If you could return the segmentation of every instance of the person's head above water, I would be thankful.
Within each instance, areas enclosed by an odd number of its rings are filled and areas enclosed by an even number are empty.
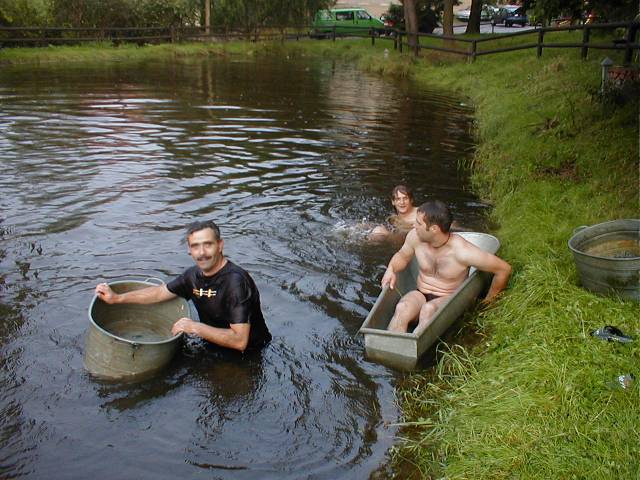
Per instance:
[[[414,200],[413,194],[410,188],[402,184],[401,184],[394,187],[392,191],[391,198],[392,203],[397,213],[400,214],[406,213],[412,209]]]
[[[221,238],[219,229],[215,222],[210,221],[198,221],[191,224],[187,227],[187,237],[188,252],[196,264],[204,274],[208,276],[212,275],[221,269],[226,263],[223,252],[224,242]]]
[[[186,239],[189,244],[189,236],[198,231],[208,229],[212,230],[216,241],[221,241],[221,236],[219,228],[216,223],[211,220],[205,220],[203,221],[196,221],[188,225],[186,232]]]
[[[417,215],[422,218],[427,227],[434,226],[438,226],[442,233],[449,233],[451,225],[453,220],[451,212],[445,203],[439,200],[430,200],[419,206],[417,210]]]

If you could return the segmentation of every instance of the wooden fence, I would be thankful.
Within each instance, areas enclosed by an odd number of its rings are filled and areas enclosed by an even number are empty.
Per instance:
[[[290,40],[308,37],[316,38],[321,37],[333,39],[350,36],[370,37],[372,45],[377,41],[393,42],[393,47],[401,52],[408,47],[418,56],[422,50],[433,50],[465,56],[472,62],[479,56],[535,48],[539,58],[546,48],[580,48],[582,58],[586,58],[589,50],[605,50],[624,51],[624,63],[631,63],[634,51],[640,50],[640,45],[637,40],[640,22],[620,22],[604,24],[592,24],[537,28],[520,32],[494,34],[490,36],[474,39],[423,33],[410,36],[404,31],[389,28],[375,29],[364,27],[348,27],[334,26],[317,32],[307,27],[293,28],[260,28],[248,32],[207,30],[199,27],[105,28],[18,27],[0,27],[0,47],[29,45],[40,46],[100,41],[118,43],[124,42],[153,43],[187,41],[221,41],[233,39],[243,39],[252,41],[267,40]],[[552,33],[582,30],[582,42],[544,41]],[[621,29],[625,32],[622,37],[605,42],[592,41],[592,32],[599,30],[610,30]],[[480,48],[489,43],[509,38],[529,36],[536,39],[526,43],[486,49]]]
[[[53,27],[0,27],[0,47],[31,46],[41,46],[67,44],[77,44],[87,42],[107,42],[120,43],[124,42],[139,43],[154,43],[175,42],[193,40],[223,40],[242,39],[251,41],[280,39],[287,40],[311,36],[307,28],[294,29],[290,28],[264,28],[247,31],[231,31],[209,30],[199,27],[130,27],[108,28],[75,28]]]
[[[499,34],[476,39],[461,38],[457,36],[451,36],[419,33],[418,35],[412,35],[414,42],[405,41],[409,37],[406,32],[399,32],[399,38],[397,44],[400,51],[405,47],[411,48],[417,56],[421,50],[436,50],[466,56],[470,61],[474,61],[479,56],[519,50],[535,48],[537,52],[537,57],[541,57],[544,49],[555,48],[575,48],[580,49],[582,58],[587,58],[589,49],[600,50],[611,50],[624,51],[624,63],[631,63],[633,56],[633,52],[640,49],[640,45],[637,40],[640,23],[633,21],[602,24],[590,24],[540,28],[518,32]],[[535,41],[526,43],[497,48],[479,50],[478,47],[487,43],[508,38],[520,37],[535,36]],[[582,29],[582,42],[561,42],[557,41],[545,42],[545,36],[551,33],[574,31]],[[623,37],[609,41],[599,43],[591,41],[593,32],[599,30],[615,30],[622,29],[626,32]],[[420,44],[420,38],[428,38],[442,40],[452,43],[462,43],[468,47],[465,49],[456,48],[448,45],[444,46],[425,44]]]

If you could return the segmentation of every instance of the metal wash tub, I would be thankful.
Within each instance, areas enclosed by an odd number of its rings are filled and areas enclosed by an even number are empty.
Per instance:
[[[603,294],[617,294],[624,298],[640,301],[640,219],[621,219],[602,223],[587,227],[578,227],[569,241],[568,246],[573,254],[579,276],[583,287],[592,292]]]
[[[94,376],[109,379],[119,379],[145,377],[165,367],[171,360],[176,352],[182,333],[172,336],[171,331],[172,325],[181,317],[189,316],[189,305],[184,299],[178,298],[165,302],[149,305],[121,304],[108,305],[95,295],[89,307],[90,327],[86,339],[84,359],[85,368]],[[116,293],[122,293],[152,286],[158,284],[147,281],[116,281],[109,284]]]
[[[441,307],[436,313],[430,324],[423,328],[418,327],[412,332],[403,333],[391,332],[386,330],[398,302],[403,294],[415,289],[418,272],[418,267],[415,257],[409,266],[397,275],[397,284],[394,290],[384,287],[378,298],[360,329],[360,333],[364,334],[366,356],[370,359],[403,370],[408,370],[415,367],[419,359],[454,322],[459,316],[475,302],[478,296],[488,284],[493,275],[472,268],[467,278]],[[501,242],[495,237],[488,234],[476,232],[460,232],[459,235],[480,248],[494,254],[498,251]]]

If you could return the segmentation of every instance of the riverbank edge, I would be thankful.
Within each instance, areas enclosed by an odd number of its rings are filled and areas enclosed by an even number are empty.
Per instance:
[[[389,76],[410,77],[426,87],[453,91],[469,97],[476,109],[478,147],[471,163],[474,187],[480,196],[494,205],[491,216],[502,244],[500,255],[515,267],[507,292],[490,308],[467,317],[467,322],[483,339],[473,347],[439,345],[441,355],[436,371],[410,374],[397,391],[403,414],[402,440],[394,451],[394,461],[403,478],[445,477],[450,478],[632,478],[640,471],[638,437],[639,388],[623,389],[615,381],[618,374],[639,373],[640,355],[636,344],[620,345],[600,342],[589,335],[591,330],[610,323],[638,337],[640,308],[631,302],[589,294],[580,288],[567,243],[575,227],[620,218],[638,218],[638,118],[636,105],[616,106],[617,99],[598,96],[600,57],[582,62],[576,50],[556,50],[536,60],[534,52],[505,53],[469,64],[440,55],[430,55],[420,60],[394,53],[389,43],[345,40],[278,44],[183,45],[133,48],[57,47],[0,53],[0,63],[49,63],[138,59],[143,60],[200,55],[251,55],[264,50],[291,55],[322,56],[356,62],[365,70]]]
[[[436,371],[410,374],[396,393],[404,416],[402,438],[392,457],[402,478],[633,478],[640,472],[638,434],[640,397],[637,385],[624,390],[615,379],[629,373],[640,374],[640,351],[636,344],[622,346],[595,340],[589,333],[603,325],[615,325],[636,338],[640,332],[640,304],[596,295],[582,290],[567,242],[576,227],[621,218],[639,218],[638,95],[600,95],[601,55],[582,61],[576,49],[548,51],[538,60],[533,50],[485,57],[471,64],[439,54],[426,54],[421,60],[399,55],[383,45],[376,47],[363,43],[321,48],[326,56],[340,49],[344,58],[358,61],[363,69],[387,75],[410,77],[426,89],[441,88],[466,96],[476,108],[477,149],[469,166],[475,191],[494,206],[491,216],[502,244],[500,253],[515,269],[507,292],[489,308],[467,316],[467,324],[483,339],[472,347],[439,345],[440,358]]]

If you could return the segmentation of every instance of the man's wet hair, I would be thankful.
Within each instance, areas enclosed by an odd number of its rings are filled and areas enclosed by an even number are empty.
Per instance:
[[[451,212],[445,203],[439,200],[431,200],[424,203],[418,207],[418,213],[424,216],[426,222],[430,225],[438,225],[443,233],[449,233],[451,224],[453,220]]]
[[[401,193],[407,196],[413,205],[414,199],[414,198],[412,190],[407,186],[403,184],[398,184],[400,185],[395,186],[392,191],[391,198],[394,201],[398,193]]]
[[[197,221],[192,223],[187,226],[186,236],[187,244],[189,236],[195,232],[203,230],[209,228],[213,230],[216,242],[221,240],[221,236],[219,228],[215,222],[211,220],[206,220],[204,221]]]

